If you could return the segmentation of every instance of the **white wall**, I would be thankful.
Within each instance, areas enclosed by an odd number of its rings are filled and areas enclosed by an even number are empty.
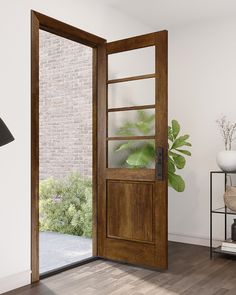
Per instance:
[[[0,70],[1,85],[0,90],[0,115],[6,122],[16,139],[13,143],[1,148],[0,159],[0,229],[1,240],[0,245],[0,293],[20,286],[30,282],[30,8],[38,11],[110,40],[119,39],[138,34],[149,32],[149,28],[120,13],[105,7],[95,1],[92,5],[87,1],[71,0],[29,1],[25,0],[17,1],[9,0],[0,2],[0,17],[1,21],[0,32],[1,39]]]
[[[128,17],[95,3],[91,6],[88,1],[71,0],[31,1],[24,0],[20,1],[7,0],[0,3],[1,33],[0,77],[2,81],[0,91],[0,116],[5,120],[15,137],[15,142],[1,148],[0,157],[0,232],[1,236],[0,251],[0,293],[9,289],[29,283],[30,279],[30,9],[36,10],[111,40],[149,32],[153,30]],[[169,34],[169,118],[177,118],[183,127],[183,131],[190,134],[193,145],[192,151],[193,155],[189,160],[185,169],[182,174],[186,181],[186,190],[181,195],[170,190],[169,199],[169,230],[171,239],[192,241],[203,243],[200,238],[208,239],[209,217],[209,170],[216,169],[215,158],[216,153],[224,147],[216,127],[215,121],[221,113],[227,114],[231,120],[235,120],[236,76],[236,20],[217,20],[199,23],[183,27],[169,27]],[[216,237],[220,238],[221,228],[216,231]]]
[[[188,159],[186,167],[182,174],[186,181],[186,191],[179,194],[170,189],[169,194],[169,225],[170,239],[209,245],[208,239],[209,231],[209,170],[218,170],[215,159],[217,152],[224,148],[215,121],[223,113],[232,121],[236,122],[236,19],[219,19],[206,22],[191,24],[189,26],[169,28],[169,65],[169,119],[177,118],[185,132],[191,135],[192,149],[192,157]],[[218,205],[222,205],[222,178],[216,178],[216,197]],[[223,219],[216,218],[215,233],[215,239],[222,239]]]

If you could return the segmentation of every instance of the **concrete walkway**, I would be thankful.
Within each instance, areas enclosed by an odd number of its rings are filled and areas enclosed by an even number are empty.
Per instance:
[[[84,259],[92,256],[92,240],[90,239],[78,236],[57,233],[55,232],[40,232],[40,274],[72,263],[77,262]]]

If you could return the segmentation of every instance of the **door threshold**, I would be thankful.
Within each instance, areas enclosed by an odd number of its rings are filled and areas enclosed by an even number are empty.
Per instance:
[[[80,261],[69,264],[52,270],[45,272],[41,274],[40,275],[40,280],[44,279],[49,277],[60,273],[66,271],[83,265],[97,260],[100,259],[99,257],[95,256],[93,257],[87,258]]]

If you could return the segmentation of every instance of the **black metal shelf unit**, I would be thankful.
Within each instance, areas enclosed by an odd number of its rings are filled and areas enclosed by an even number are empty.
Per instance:
[[[226,206],[221,208],[213,209],[213,192],[212,188],[213,180],[213,175],[216,174],[224,174],[224,187],[226,191],[227,175],[228,174],[236,174],[236,172],[231,172],[229,173],[221,171],[211,171],[210,174],[210,257],[212,260],[213,254],[213,253],[222,254],[226,254],[236,256],[236,253],[221,250],[221,246],[217,247],[213,247],[213,229],[212,231],[213,225],[212,223],[213,219],[213,214],[223,214],[224,216],[224,221],[225,231],[224,229],[225,240],[227,240],[227,215],[236,215],[236,212],[229,209]]]

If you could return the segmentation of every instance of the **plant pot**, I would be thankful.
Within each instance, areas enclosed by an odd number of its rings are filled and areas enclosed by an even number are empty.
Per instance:
[[[236,170],[236,151],[222,151],[218,153],[216,160],[219,167],[222,171],[227,172],[235,172]]]

